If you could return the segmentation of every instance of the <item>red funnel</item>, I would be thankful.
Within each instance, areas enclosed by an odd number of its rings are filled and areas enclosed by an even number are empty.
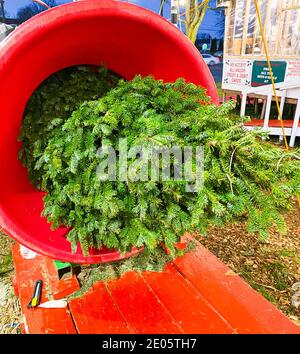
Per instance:
[[[110,69],[128,80],[139,74],[144,76],[152,74],[155,78],[167,81],[173,81],[182,76],[188,81],[206,87],[213,101],[217,104],[217,94],[214,82],[208,68],[195,47],[179,30],[158,15],[137,6],[109,0],[95,0],[93,1],[82,1],[60,6],[46,11],[23,24],[6,40],[0,44],[0,226],[11,236],[24,245],[40,253],[56,259],[77,263],[97,263],[119,259],[120,253],[106,250],[98,251],[86,258],[79,250],[75,255],[71,251],[70,243],[64,237],[66,229],[51,231],[46,219],[41,217],[43,206],[42,193],[35,190],[28,180],[26,169],[22,167],[18,159],[19,144],[17,140],[20,130],[24,109],[33,91],[49,76],[57,71],[70,66],[82,64],[99,65],[103,62]]]

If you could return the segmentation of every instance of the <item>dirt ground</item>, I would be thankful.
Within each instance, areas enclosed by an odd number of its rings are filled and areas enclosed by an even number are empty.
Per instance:
[[[232,224],[222,229],[214,227],[210,229],[207,236],[196,235],[201,243],[249,283],[255,289],[275,305],[295,322],[300,326],[300,220],[300,208],[296,204],[294,209],[285,215],[288,230],[286,235],[280,236],[276,231],[272,231],[269,237],[266,241],[260,241],[256,235],[252,235],[247,232],[245,224]]]
[[[18,299],[15,297],[11,281],[14,271],[11,253],[11,246],[13,242],[12,240],[0,231],[0,334],[7,334],[20,333],[20,329],[19,327],[21,319],[21,313]]]
[[[210,229],[207,236],[195,235],[207,248],[249,283],[255,289],[263,295],[296,323],[300,326],[300,283],[298,290],[293,291],[292,286],[300,281],[300,209],[296,204],[294,209],[285,216],[288,231],[285,236],[281,236],[274,230],[266,241],[260,241],[257,236],[247,233],[245,224],[232,224],[222,229],[214,227]],[[21,314],[18,300],[14,295],[11,280],[13,273],[13,266],[10,251],[12,241],[7,236],[0,232],[0,333],[20,333],[19,324],[21,320]],[[299,307],[296,306],[299,300]]]

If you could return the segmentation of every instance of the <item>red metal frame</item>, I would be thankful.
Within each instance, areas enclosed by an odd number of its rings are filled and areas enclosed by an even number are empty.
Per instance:
[[[254,119],[254,118],[250,120],[252,121],[246,122],[243,124],[246,126],[256,126],[263,127],[264,123],[264,120],[262,119]],[[274,127],[279,128],[281,127],[281,123],[280,120],[276,119],[270,119],[269,122],[268,127]],[[288,120],[284,119],[283,122],[285,128],[292,128],[293,126],[294,121],[292,120]],[[299,122],[299,126],[300,128],[300,124]]]
[[[0,105],[1,109],[0,122],[0,226],[11,236],[21,243],[37,252],[62,261],[77,263],[97,263],[119,259],[121,254],[109,250],[95,251],[88,257],[84,257],[80,249],[73,255],[69,242],[64,238],[67,230],[63,228],[52,232],[45,218],[40,217],[43,207],[43,194],[35,190],[28,180],[27,173],[18,160],[18,152],[20,145],[17,141],[25,106],[32,93],[44,79],[60,69],[74,65],[85,64],[99,65],[104,62],[107,67],[127,79],[133,78],[136,74],[151,75],[158,79],[173,81],[182,76],[188,81],[206,87],[213,102],[218,103],[218,97],[215,85],[209,70],[196,48],[180,31],[160,16],[143,8],[133,5],[110,0],[95,0],[70,3],[47,10],[21,25],[9,38],[0,44]]]

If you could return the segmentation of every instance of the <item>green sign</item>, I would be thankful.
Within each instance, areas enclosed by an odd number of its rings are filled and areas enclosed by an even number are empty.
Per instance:
[[[54,265],[55,263],[56,268],[58,271],[66,268],[69,268],[73,265],[71,263],[61,262],[63,261],[54,260]]]
[[[266,85],[268,85],[272,83],[270,73],[268,67],[267,61],[254,61],[253,64],[251,84],[252,87],[256,87]],[[287,63],[286,61],[271,61],[271,65],[275,83],[277,83],[284,82],[285,78]]]
[[[203,51],[207,50],[208,46],[205,42],[202,46],[202,50],[205,50]]]

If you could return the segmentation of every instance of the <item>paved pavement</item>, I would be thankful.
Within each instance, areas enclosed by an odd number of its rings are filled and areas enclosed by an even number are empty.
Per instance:
[[[221,83],[222,81],[222,75],[223,67],[223,63],[221,63],[209,67],[212,74],[216,83]]]

